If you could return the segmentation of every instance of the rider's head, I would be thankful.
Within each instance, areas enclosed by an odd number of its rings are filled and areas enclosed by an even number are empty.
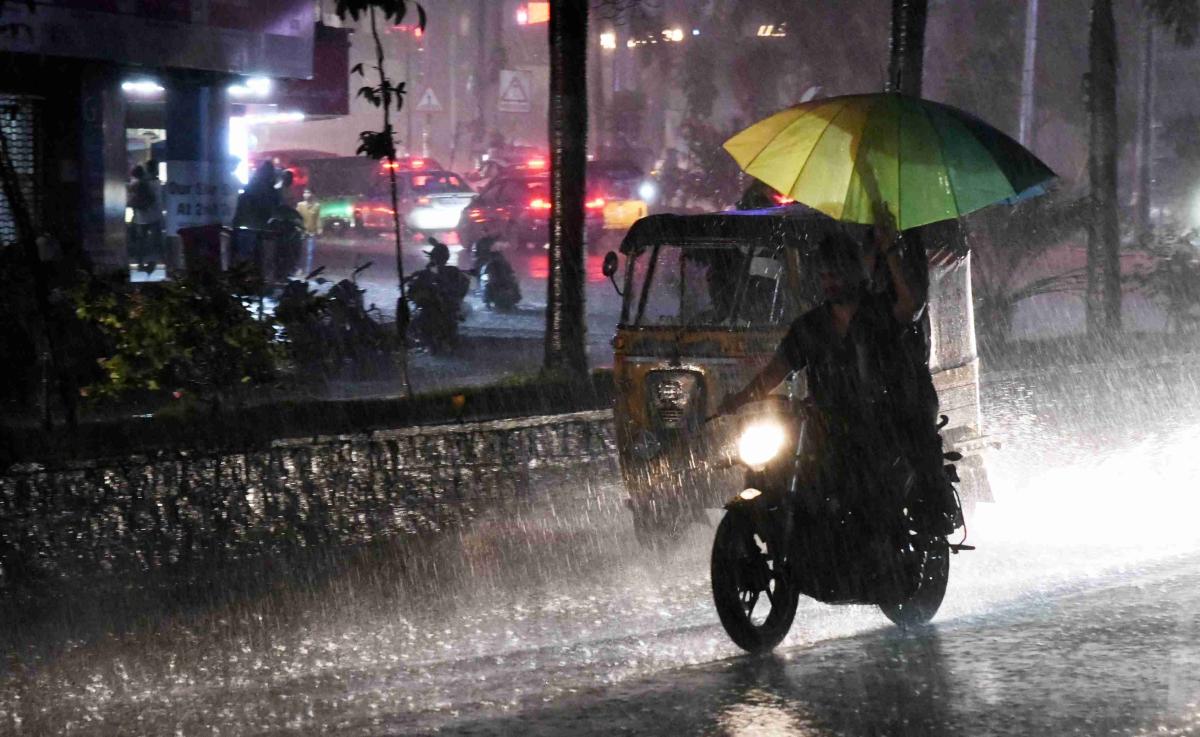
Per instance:
[[[846,234],[839,231],[827,234],[819,244],[816,254],[815,265],[824,297],[833,303],[852,301],[858,297],[861,286],[866,277],[858,243]]]
[[[437,266],[445,265],[448,261],[450,255],[448,247],[435,239],[430,238],[431,248],[423,253],[429,257],[431,263]]]

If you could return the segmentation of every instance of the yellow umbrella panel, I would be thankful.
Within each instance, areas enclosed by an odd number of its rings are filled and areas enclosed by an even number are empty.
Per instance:
[[[1017,196],[1054,178],[1053,172],[1035,156],[1003,133],[962,111],[930,101],[889,93],[836,97],[795,106],[763,120],[729,139],[724,146],[744,171],[786,195],[843,222],[873,224],[876,203],[887,203],[902,230],[953,218]]]

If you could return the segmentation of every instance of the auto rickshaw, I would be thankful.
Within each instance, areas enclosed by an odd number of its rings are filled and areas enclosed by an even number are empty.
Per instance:
[[[800,204],[765,209],[693,215],[654,214],[635,223],[621,243],[624,267],[622,312],[614,341],[615,414],[619,457],[637,535],[642,544],[656,545],[680,536],[691,520],[707,520],[704,509],[721,506],[738,481],[720,460],[731,439],[724,423],[706,423],[725,394],[739,389],[770,359],[793,319],[820,302],[816,276],[809,264],[823,234],[834,228],[850,228]],[[968,511],[979,501],[992,501],[981,454],[984,447],[978,396],[979,364],[975,349],[968,253],[930,266],[929,327],[929,360],[946,425],[941,432],[948,448],[964,455],[958,466],[962,503]],[[606,258],[605,273],[616,283],[620,257],[611,252]],[[803,375],[793,379],[793,391],[804,394]]]

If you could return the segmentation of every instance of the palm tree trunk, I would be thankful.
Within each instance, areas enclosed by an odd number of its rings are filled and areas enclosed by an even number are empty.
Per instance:
[[[1134,198],[1136,229],[1139,239],[1144,239],[1149,235],[1154,137],[1153,132],[1154,120],[1156,67],[1155,60],[1155,32],[1153,19],[1148,12],[1143,11],[1142,45],[1139,80],[1138,137],[1136,152],[1137,171],[1136,194]]]
[[[1091,10],[1087,95],[1090,130],[1090,146],[1088,166],[1091,206],[1088,235],[1086,312],[1088,334],[1094,337],[1111,338],[1121,330],[1121,286],[1118,219],[1117,168],[1118,148],[1116,98],[1118,56],[1112,0],[1093,0]]]
[[[586,376],[584,285],[586,154],[588,114],[586,65],[588,30],[588,0],[552,0],[550,8],[550,86],[549,131],[551,167],[551,194],[549,262],[544,365],[547,370],[564,370],[578,378]]]
[[[928,0],[892,0],[892,12],[890,42],[888,90],[919,97],[922,91],[923,61],[925,42],[925,30],[928,11]]]

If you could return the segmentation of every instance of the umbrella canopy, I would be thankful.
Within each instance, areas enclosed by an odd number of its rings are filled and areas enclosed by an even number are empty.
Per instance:
[[[836,97],[804,103],[774,114],[730,138],[724,146],[744,171],[788,196],[838,220],[873,225],[881,203],[888,206],[902,230],[954,218],[996,203],[1032,196],[1056,174],[1015,140],[964,111],[930,101],[889,92]]]

